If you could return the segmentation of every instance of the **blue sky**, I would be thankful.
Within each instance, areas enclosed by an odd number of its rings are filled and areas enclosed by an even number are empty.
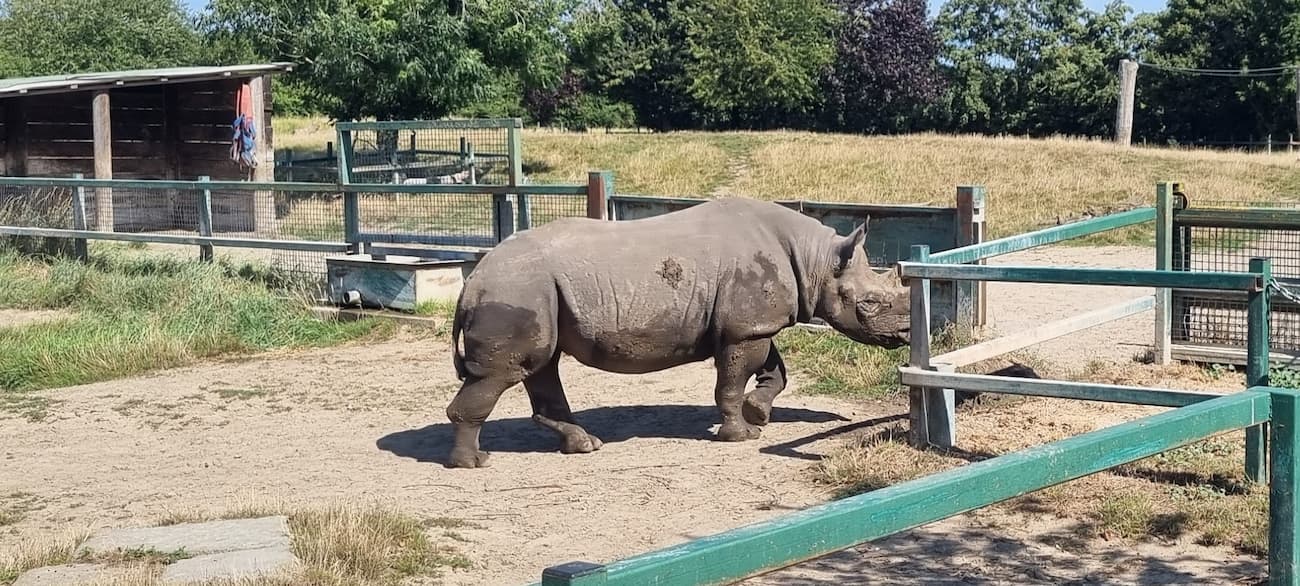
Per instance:
[[[1128,4],[1133,8],[1135,12],[1152,12],[1160,10],[1165,6],[1166,0],[1127,0]],[[192,10],[196,11],[204,8],[207,4],[207,0],[183,0],[183,3]],[[1091,9],[1095,10],[1099,10],[1103,8],[1108,0],[1084,0],[1085,5]],[[944,0],[928,0],[929,6],[929,11],[932,16],[937,13],[938,7],[942,5]]]

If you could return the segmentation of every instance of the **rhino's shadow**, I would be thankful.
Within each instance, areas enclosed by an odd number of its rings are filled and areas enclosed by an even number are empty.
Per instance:
[[[621,442],[632,438],[643,437],[713,440],[714,436],[711,430],[720,420],[717,408],[711,405],[643,405],[593,408],[575,413],[575,418],[589,432],[608,444]],[[558,452],[560,445],[558,436],[534,423],[530,418],[509,418],[505,419],[489,419],[481,429],[480,448],[488,452],[530,453],[535,452]],[[411,458],[421,462],[447,463],[453,441],[453,431],[451,423],[438,423],[425,427],[392,433],[377,440],[377,448],[401,457]],[[795,422],[823,423],[849,420],[837,414],[800,408],[783,408],[773,407],[770,419],[772,424]]]

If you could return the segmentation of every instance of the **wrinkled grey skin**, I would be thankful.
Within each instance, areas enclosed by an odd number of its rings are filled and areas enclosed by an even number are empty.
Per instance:
[[[522,380],[531,401],[536,422],[561,434],[563,453],[586,453],[603,445],[575,422],[559,378],[558,362],[562,352],[591,367],[618,373],[646,373],[713,358],[717,369],[715,398],[723,419],[717,437],[725,442],[755,439],[769,419],[772,401],[786,386],[786,370],[772,339],[782,329],[817,317],[857,342],[891,348],[908,343],[909,298],[895,276],[879,276],[869,268],[863,247],[864,227],[843,238],[814,219],[773,203],[729,197],[649,219],[614,222],[577,218],[559,220],[508,238],[483,257],[464,285],[453,322],[454,363],[463,385],[446,410],[456,429],[450,467],[485,467],[488,454],[479,451],[479,430],[503,392]],[[757,387],[745,396],[746,383],[756,375]]]

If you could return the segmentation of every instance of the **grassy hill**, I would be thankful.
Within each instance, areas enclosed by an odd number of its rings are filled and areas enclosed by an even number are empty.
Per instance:
[[[956,185],[984,185],[988,191],[989,236],[1001,237],[1109,210],[1152,204],[1157,181],[1182,181],[1192,201],[1300,199],[1300,165],[1295,154],[1250,154],[1147,148],[1122,149],[1098,140],[1001,138],[923,134],[896,136],[866,136],[796,132],[680,132],[656,134],[568,133],[530,129],[524,133],[525,173],[536,183],[583,182],[589,170],[613,170],[618,193],[699,197],[731,195],[761,198],[890,203],[952,204]],[[299,149],[323,148],[324,141],[333,140],[332,128],[319,119],[277,121],[277,146]],[[1141,231],[1111,235],[1110,240],[1142,239]]]

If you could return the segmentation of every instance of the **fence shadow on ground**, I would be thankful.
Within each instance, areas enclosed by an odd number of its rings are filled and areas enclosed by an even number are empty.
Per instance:
[[[607,444],[621,442],[640,437],[655,438],[714,440],[712,427],[719,423],[719,413],[714,405],[639,405],[602,407],[576,412],[575,417],[584,428]],[[529,418],[516,417],[501,419],[489,419],[482,429],[480,443],[483,451],[512,453],[558,452],[561,442],[554,433],[541,427]],[[453,442],[453,428],[449,421],[390,434],[377,440],[376,447],[395,455],[420,461],[443,464],[447,462]],[[786,408],[778,406],[773,408],[770,420],[772,425],[795,422],[820,423],[849,420],[835,413],[799,408]]]
[[[1012,536],[979,522],[943,521],[845,550],[741,582],[742,586],[785,586],[893,584],[959,585],[1050,584],[1090,585],[1095,584],[1155,584],[1168,585],[1207,584],[1262,584],[1266,572],[1263,561],[1244,558],[1221,559],[1213,553],[1198,554],[1180,548],[1140,550],[1118,542],[1097,548],[1079,537],[1080,528],[1075,522],[1065,521],[1017,532]]]

